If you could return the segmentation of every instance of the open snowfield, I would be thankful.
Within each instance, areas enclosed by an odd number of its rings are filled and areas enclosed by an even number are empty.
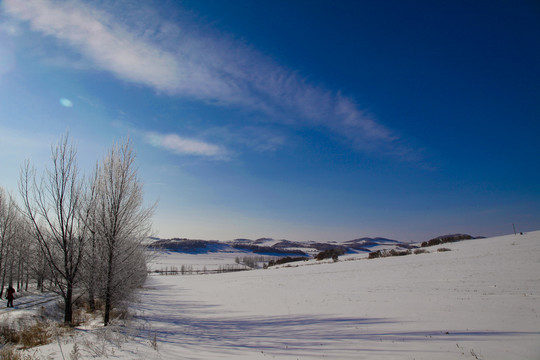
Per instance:
[[[136,315],[130,326],[138,329],[110,351],[101,352],[110,358],[137,359],[452,359],[540,359],[540,231],[527,234],[458,242],[427,248],[431,253],[378,259],[367,259],[318,264],[311,262],[292,267],[209,275],[150,276],[145,287],[140,293],[140,302],[133,306]],[[99,331],[79,330],[70,342],[98,343]],[[58,344],[53,343],[32,352],[44,358],[62,358]],[[155,261],[170,265],[172,258],[182,266],[181,255],[171,254]],[[80,346],[80,358],[97,358],[99,353]],[[63,351],[67,359],[70,346],[65,340]],[[451,248],[450,252],[436,252],[437,247]]]

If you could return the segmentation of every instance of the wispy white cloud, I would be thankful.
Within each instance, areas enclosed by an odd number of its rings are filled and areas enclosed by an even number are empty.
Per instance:
[[[173,55],[164,52],[155,46],[134,34],[117,22],[111,15],[78,1],[59,2],[44,0],[8,0],[3,2],[4,10],[11,15],[22,20],[28,21],[33,29],[66,42],[80,51],[99,67],[110,71],[123,79],[152,86],[162,90],[173,86],[177,79],[171,77],[177,64]]]
[[[107,71],[124,80],[148,86],[159,92],[177,96],[184,96],[222,106],[230,106],[255,110],[265,114],[268,122],[293,123],[300,126],[322,126],[348,139],[356,148],[367,151],[383,151],[389,153],[404,153],[405,149],[399,149],[399,139],[393,132],[376,121],[373,116],[363,110],[351,99],[339,93],[311,84],[295,72],[286,69],[245,44],[227,35],[181,27],[151,10],[146,2],[137,3],[137,7],[130,6],[125,2],[113,7],[104,3],[98,8],[92,3],[86,3],[80,0],[65,1],[43,0],[3,0],[3,10],[12,17],[28,22],[34,30],[63,41],[82,54],[97,67]]]
[[[155,132],[145,132],[144,137],[145,141],[153,146],[162,148],[176,154],[189,155],[194,155],[207,157],[222,160],[226,160],[229,156],[229,152],[223,147],[206,142],[198,140],[182,137],[176,134],[163,134]]]

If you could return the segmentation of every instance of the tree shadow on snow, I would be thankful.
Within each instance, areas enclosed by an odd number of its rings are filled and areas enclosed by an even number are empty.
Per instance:
[[[160,343],[168,344],[196,352],[201,349],[215,354],[232,354],[246,350],[283,355],[318,357],[325,356],[344,358],[357,358],[360,353],[384,352],[397,354],[411,351],[411,347],[398,344],[433,341],[455,342],[506,339],[519,336],[539,336],[540,332],[453,330],[449,329],[418,331],[419,324],[409,324],[391,318],[372,318],[342,317],[318,315],[265,316],[249,317],[223,313],[218,306],[192,301],[178,300],[179,295],[173,300],[168,293],[153,292],[151,296],[152,302],[139,304],[135,319],[147,324],[152,333]],[[403,329],[414,329],[417,331],[394,331],[397,325]],[[388,343],[397,343],[391,347]]]
[[[392,343],[439,341],[447,341],[456,342],[485,340],[495,337],[505,338],[528,335],[539,335],[540,333],[522,332],[478,331],[432,331],[388,332],[375,331],[397,322],[390,319],[378,318],[347,318],[316,316],[237,317],[239,318],[180,315],[173,317],[166,313],[157,315],[153,313],[149,318],[144,316],[140,318],[150,322],[159,342],[180,345],[184,348],[202,349],[218,353],[247,350],[285,355],[319,356],[340,353],[343,358],[362,352],[387,351],[405,352],[403,348],[375,345],[374,343]],[[183,307],[175,310],[177,314],[184,312]]]

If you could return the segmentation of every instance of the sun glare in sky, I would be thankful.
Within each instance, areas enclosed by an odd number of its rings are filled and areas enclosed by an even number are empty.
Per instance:
[[[73,102],[70,100],[66,98],[61,98],[59,101],[62,106],[70,108],[71,107],[73,107]]]

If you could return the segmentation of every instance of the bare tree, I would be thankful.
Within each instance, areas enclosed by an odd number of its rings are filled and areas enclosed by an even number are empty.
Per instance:
[[[137,170],[134,164],[135,158],[130,142],[128,140],[121,144],[114,144],[109,153],[98,167],[93,205],[95,206],[93,226],[100,254],[103,278],[104,283],[100,285],[103,298],[105,304],[104,321],[105,326],[109,323],[111,309],[122,301],[127,299],[135,288],[142,285],[147,274],[145,257],[142,245],[144,240],[150,235],[151,221],[155,206],[144,207],[142,183],[137,176]]]
[[[23,219],[20,213],[17,210],[16,217],[16,222],[17,226],[14,245],[12,253],[13,257],[13,263],[12,267],[13,273],[10,282],[15,282],[17,291],[28,290],[29,281],[31,268],[30,263],[33,253],[35,250],[29,236],[31,232],[28,222]]]
[[[86,290],[88,304],[91,312],[96,311],[96,298],[99,294],[99,284],[104,281],[102,278],[103,260],[99,250],[99,243],[97,239],[97,225],[96,210],[97,193],[99,184],[98,179],[99,168],[97,165],[86,187],[84,205],[82,209],[81,216],[84,220],[86,226],[88,230],[89,239],[86,245],[85,256],[83,259],[83,268],[81,274],[82,281]]]
[[[11,195],[6,195],[4,190],[0,186],[0,273],[1,279],[0,298],[2,295],[7,278],[10,283],[13,279],[13,266],[15,261],[14,250],[18,234],[18,223],[20,222],[20,218],[15,201],[14,200]]]
[[[56,145],[51,148],[53,167],[44,173],[39,184],[36,181],[35,171],[27,161],[22,169],[19,184],[19,189],[23,199],[23,209],[26,216],[32,225],[41,252],[51,270],[55,288],[64,299],[64,321],[67,325],[72,323],[72,315],[74,292],[83,255],[84,245],[86,240],[85,227],[79,215],[82,198],[82,185],[76,160],[76,150],[68,141],[68,136],[64,135]]]
[[[30,225],[22,215],[18,206],[11,194],[7,195],[4,190],[0,187],[0,279],[0,298],[3,294],[3,289],[7,282],[10,285],[16,286],[17,290],[28,289],[30,278],[35,276],[35,270],[34,263],[38,263],[40,257],[36,256],[36,249],[31,239],[32,238]]]

